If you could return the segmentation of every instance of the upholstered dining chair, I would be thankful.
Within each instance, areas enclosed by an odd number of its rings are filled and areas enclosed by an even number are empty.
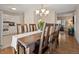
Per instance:
[[[17,24],[17,34],[19,34],[23,33],[23,29],[21,24]]]
[[[58,27],[55,27],[55,24],[49,23],[45,23],[43,29],[43,30],[40,41],[39,41],[35,44],[36,48],[34,52],[37,53],[38,53],[38,46],[39,48],[39,53],[49,53],[53,52],[54,49],[57,48],[58,44],[58,36],[59,32]],[[52,47],[53,47],[53,48],[52,49]]]
[[[59,31],[60,27],[60,25],[59,24],[55,24],[55,31]]]
[[[54,25],[54,24],[49,23],[45,23],[44,26],[43,31],[41,37],[39,49],[39,53],[45,53],[45,52],[49,47],[48,48],[49,43],[49,39],[50,35],[54,32],[50,30],[52,29],[53,31],[54,27],[53,29]],[[52,27],[52,28],[51,29],[51,27]]]
[[[49,38],[50,42],[50,46],[49,44],[50,48],[49,51],[50,49],[50,53],[54,53],[56,49],[59,45],[59,39],[58,41],[59,35],[59,30],[60,28],[58,24],[55,24],[55,31],[51,34]],[[51,43],[52,43],[52,44],[51,45]]]
[[[24,24],[23,26],[23,30],[24,34],[26,32],[28,32],[28,28],[27,24]]]
[[[29,29],[32,33],[32,31],[36,31],[37,29],[36,24],[29,24]]]
[[[50,36],[50,42],[52,42],[50,43],[51,45],[50,45],[50,53],[52,53],[55,52],[56,48],[59,46],[59,40],[58,40],[58,37],[59,37],[59,31],[56,31]],[[52,44],[51,43],[52,43]]]

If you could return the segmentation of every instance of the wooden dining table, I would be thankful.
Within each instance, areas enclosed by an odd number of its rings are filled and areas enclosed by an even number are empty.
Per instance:
[[[18,55],[19,53],[19,46],[22,46],[24,51],[24,54],[29,54],[30,52],[30,45],[34,44],[36,42],[41,39],[41,36],[42,32],[38,33],[24,37],[23,37],[19,39],[18,39],[17,43],[18,42],[17,46],[18,48]]]

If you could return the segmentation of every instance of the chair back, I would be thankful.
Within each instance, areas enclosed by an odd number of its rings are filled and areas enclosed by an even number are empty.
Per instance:
[[[49,42],[49,36],[54,32],[51,30],[54,30],[54,24],[49,23],[45,23],[44,26],[43,31],[41,37],[39,49],[39,53],[43,53],[44,48],[46,48],[48,46]]]
[[[60,29],[60,25],[59,24],[55,24],[55,31],[58,31]]]
[[[24,24],[23,26],[23,30],[24,34],[26,32],[28,32],[28,28],[27,24]]]
[[[59,42],[58,37],[59,39],[59,34],[60,26],[57,24],[55,24],[55,31],[50,35],[49,40],[49,49],[50,47],[49,52],[52,53],[53,53],[58,46],[59,46]]]
[[[29,30],[32,31],[36,31],[37,29],[36,24],[29,24]]]
[[[17,34],[19,34],[23,33],[22,25],[21,24],[17,24]]]

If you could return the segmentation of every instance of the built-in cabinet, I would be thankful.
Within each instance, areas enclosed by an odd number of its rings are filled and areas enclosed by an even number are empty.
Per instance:
[[[9,14],[11,15],[7,14],[3,14],[3,35],[5,35],[16,34],[17,33],[17,29],[16,24],[21,24],[22,20],[21,22],[21,17],[17,15],[13,15]]]
[[[11,45],[11,39],[13,34],[14,36],[17,32],[17,26],[15,25],[19,24],[22,24],[23,22],[23,20],[22,15],[9,13],[5,13],[3,10],[1,13],[0,11],[0,44],[1,48],[3,48],[7,47]]]

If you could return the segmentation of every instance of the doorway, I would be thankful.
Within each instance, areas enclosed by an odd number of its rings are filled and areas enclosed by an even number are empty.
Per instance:
[[[68,35],[74,36],[74,16],[59,16],[58,15],[57,20],[60,20],[61,21],[60,25],[61,25],[60,31],[65,31],[69,34]]]

